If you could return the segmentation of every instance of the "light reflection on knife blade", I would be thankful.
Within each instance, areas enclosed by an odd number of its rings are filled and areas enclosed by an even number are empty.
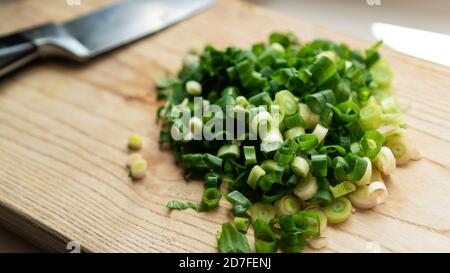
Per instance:
[[[426,60],[445,65],[450,67],[450,36],[443,34],[422,30],[382,23],[373,23],[371,27],[372,28],[372,32],[377,39],[383,40],[384,44],[389,47],[396,50],[409,55]]]

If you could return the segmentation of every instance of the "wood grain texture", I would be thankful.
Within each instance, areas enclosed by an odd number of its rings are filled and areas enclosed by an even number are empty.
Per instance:
[[[224,201],[219,211],[200,214],[190,211],[168,213],[164,206],[169,199],[200,200],[202,189],[201,183],[185,183],[170,151],[161,151],[158,146],[159,128],[155,121],[156,102],[153,78],[166,72],[175,72],[192,42],[209,43],[222,47],[232,44],[247,47],[253,42],[264,40],[272,30],[293,30],[302,40],[323,37],[347,43],[353,47],[366,48],[369,43],[238,1],[220,1],[215,7],[172,28],[83,65],[43,60],[0,83],[0,217],[1,223],[46,248],[55,251],[65,251],[66,241],[79,241],[84,251],[101,252],[216,252],[215,235],[221,223],[230,218],[228,205]],[[366,252],[369,242],[378,242],[384,252],[450,252],[450,143],[450,69],[422,61],[383,49],[382,54],[391,64],[395,72],[394,87],[401,104],[407,108],[407,119],[413,139],[417,142],[423,156],[422,160],[397,169],[387,183],[390,194],[387,202],[373,210],[356,212],[349,221],[329,230],[330,242],[324,252]],[[69,7],[63,1],[42,1],[21,0],[1,3],[0,18],[8,18],[0,27],[0,34],[49,20],[63,21],[111,2],[99,0],[83,1],[81,6]],[[149,162],[148,175],[143,181],[133,182],[128,179],[125,164],[127,158],[126,139],[133,131],[145,136],[144,156]]]

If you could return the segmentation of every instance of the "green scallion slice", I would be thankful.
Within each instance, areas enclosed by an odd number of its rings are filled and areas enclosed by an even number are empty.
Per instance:
[[[352,206],[349,200],[344,197],[339,197],[335,199],[332,202],[326,206],[324,211],[327,217],[327,219],[328,223],[333,224],[339,224],[346,221],[350,216],[352,210]]]

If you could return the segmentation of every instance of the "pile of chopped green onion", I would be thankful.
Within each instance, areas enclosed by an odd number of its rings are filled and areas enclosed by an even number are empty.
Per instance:
[[[249,252],[250,248],[245,235],[251,225],[255,238],[255,252],[301,252],[306,245],[315,248],[326,247],[326,224],[340,224],[349,219],[354,207],[362,209],[372,208],[385,201],[388,192],[382,178],[393,172],[397,165],[420,157],[408,136],[401,109],[390,88],[392,72],[387,62],[378,54],[379,42],[362,53],[345,45],[326,40],[315,40],[309,43],[300,43],[293,33],[273,32],[268,43],[256,43],[249,49],[230,47],[220,50],[208,45],[202,52],[191,50],[177,76],[157,78],[158,98],[166,100],[166,104],[158,109],[158,118],[162,125],[160,145],[173,148],[179,164],[184,168],[186,179],[203,178],[205,191],[199,203],[188,203],[172,200],[166,204],[169,209],[194,209],[200,212],[217,208],[222,197],[231,204],[234,220],[224,224],[217,237],[219,252]],[[175,111],[195,112],[194,98],[200,97],[204,109],[215,104],[223,109],[231,106],[231,116],[239,112],[245,116],[246,130],[240,137],[207,140],[193,138],[194,131],[206,127],[211,115],[194,116],[185,124],[179,124]],[[266,126],[267,132],[251,139],[248,129]],[[215,136],[228,136],[233,133],[224,126],[222,131],[214,132]],[[191,136],[183,139],[174,138],[178,134]]]

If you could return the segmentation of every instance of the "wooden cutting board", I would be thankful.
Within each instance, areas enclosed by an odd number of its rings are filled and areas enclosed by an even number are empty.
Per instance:
[[[47,249],[64,252],[68,241],[78,241],[84,251],[103,252],[216,252],[215,236],[222,222],[230,220],[229,205],[223,202],[219,211],[199,214],[191,210],[169,213],[164,206],[169,199],[198,201],[203,188],[200,183],[186,183],[170,152],[160,150],[158,146],[159,127],[156,123],[155,112],[158,105],[155,98],[154,77],[169,71],[175,73],[192,42],[211,43],[219,47],[228,45],[247,46],[254,42],[264,40],[272,30],[293,30],[304,41],[320,37],[333,39],[361,49],[370,46],[368,42],[360,40],[244,3],[235,1],[220,1],[215,7],[174,27],[84,65],[71,64],[55,61],[41,61],[0,82],[0,218],[2,224]],[[424,159],[397,169],[387,183],[390,194],[387,202],[373,210],[357,211],[347,223],[329,229],[329,243],[324,252],[368,252],[380,247],[382,252],[446,252],[450,251],[450,69],[386,50],[382,50],[383,56],[390,62],[395,73],[394,86],[401,104],[408,109],[407,118],[411,134],[421,150]],[[99,0],[82,1],[80,6],[69,6],[63,0],[41,1],[21,0],[0,3],[0,18],[6,19],[0,26],[0,34],[51,20],[59,22],[92,10],[110,2]],[[149,163],[148,176],[137,183],[129,180],[125,164],[128,154],[126,147],[127,136],[134,131],[146,137],[143,154]]]

